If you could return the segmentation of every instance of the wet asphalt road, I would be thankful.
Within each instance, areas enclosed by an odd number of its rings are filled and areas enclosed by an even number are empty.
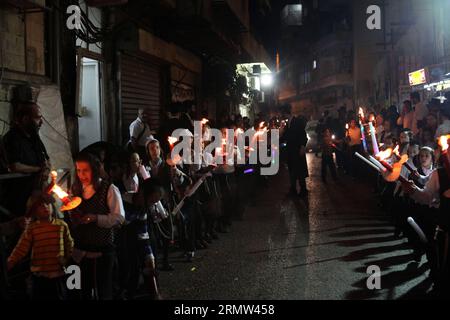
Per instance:
[[[171,253],[171,260],[176,270],[170,273],[160,272],[160,285],[164,299],[201,300],[226,300],[268,299],[283,300],[398,299],[419,298],[429,289],[428,270],[424,256],[421,263],[412,262],[412,252],[403,240],[396,239],[388,216],[377,207],[378,200],[367,182],[356,181],[344,175],[340,175],[340,182],[330,182],[326,185],[322,184],[320,177],[320,159],[309,154],[310,176],[308,186],[310,193],[309,202],[286,196],[289,188],[287,171],[282,167],[278,176],[271,178],[269,186],[258,193],[256,205],[247,207],[243,221],[234,221],[231,234],[220,234],[220,240],[213,242],[209,249],[197,251],[193,263],[185,263],[178,252]],[[368,290],[366,284],[368,276],[366,272],[369,265],[378,265],[381,270],[381,290]]]

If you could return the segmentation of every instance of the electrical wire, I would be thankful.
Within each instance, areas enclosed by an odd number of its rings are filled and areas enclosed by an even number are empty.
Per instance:
[[[70,140],[51,125],[49,121],[44,117],[42,117],[45,123],[55,132],[60,136],[70,143]],[[4,123],[3,124],[2,134],[0,135],[3,135],[4,131],[6,125],[11,126],[11,123],[1,118],[0,117],[0,122]]]
[[[61,133],[55,128],[51,125],[49,121],[43,116],[44,117],[42,117],[45,123],[56,133],[68,142],[70,143],[70,140],[65,136]]]

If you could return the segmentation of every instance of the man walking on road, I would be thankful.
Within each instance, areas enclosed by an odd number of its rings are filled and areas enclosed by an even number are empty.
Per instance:
[[[306,126],[306,119],[300,116],[293,115],[291,118],[284,134],[283,139],[287,144],[288,162],[289,172],[291,185],[290,192],[293,195],[298,195],[302,197],[308,197],[308,191],[306,185],[306,178],[309,177],[306,155],[306,147],[308,140],[307,135],[305,130]],[[297,192],[297,182],[299,183],[300,189],[300,193]],[[292,114],[291,108],[289,107],[288,114]]]

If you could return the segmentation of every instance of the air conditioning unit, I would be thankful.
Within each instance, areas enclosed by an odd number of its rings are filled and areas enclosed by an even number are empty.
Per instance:
[[[261,82],[259,77],[251,77],[250,80],[250,88],[253,90],[260,91],[261,89]]]

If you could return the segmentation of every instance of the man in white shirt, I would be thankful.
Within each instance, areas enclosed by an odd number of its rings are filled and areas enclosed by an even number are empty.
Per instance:
[[[138,118],[131,124],[129,128],[130,134],[130,142],[132,150],[128,151],[134,151],[140,154],[141,159],[146,160],[147,158],[146,152],[145,148],[148,141],[154,139],[152,133],[150,122],[150,109],[146,108],[140,108],[138,112]]]
[[[397,121],[397,125],[401,126],[404,129],[410,129],[416,135],[418,131],[417,126],[415,120],[415,114],[412,108],[412,102],[408,100],[405,100],[403,104],[402,112],[400,116]],[[414,127],[415,129],[417,131],[414,131]]]
[[[412,92],[410,96],[411,98],[412,103],[414,112],[414,117],[412,125],[412,130],[414,135],[417,135],[419,132],[420,122],[422,122],[428,114],[428,110],[427,106],[423,103],[421,102],[421,98],[419,92]]]

